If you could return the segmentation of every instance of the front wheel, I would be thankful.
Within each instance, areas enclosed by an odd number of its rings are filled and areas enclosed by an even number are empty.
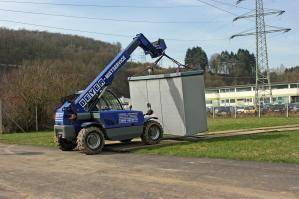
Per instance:
[[[81,129],[77,137],[77,141],[78,149],[79,151],[88,155],[91,155],[96,154],[101,152],[105,144],[104,135],[101,129],[96,127],[87,127],[89,128],[85,128]]]
[[[142,142],[148,145],[158,144],[161,140],[163,136],[163,129],[161,125],[161,124],[156,121],[151,120],[149,121],[148,121],[144,124],[143,133],[141,136]]]

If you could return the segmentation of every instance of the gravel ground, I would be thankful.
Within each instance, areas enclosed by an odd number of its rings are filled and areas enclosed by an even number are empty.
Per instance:
[[[0,144],[0,198],[272,198],[299,198],[299,165],[293,164],[275,164],[254,162],[195,158],[188,158],[134,154],[128,153],[115,153],[105,152],[99,155],[89,156],[75,152],[63,152],[53,149],[35,147]]]

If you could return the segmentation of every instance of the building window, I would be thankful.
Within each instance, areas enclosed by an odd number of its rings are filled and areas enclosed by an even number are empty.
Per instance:
[[[299,84],[290,84],[290,88],[299,88]]]
[[[251,91],[251,87],[242,87],[240,88],[236,88],[237,93],[238,92]]]
[[[208,100],[207,99],[206,104],[212,104],[212,100]]]
[[[230,103],[235,103],[235,99],[230,99]]]
[[[269,104],[270,102],[270,98],[268,97],[266,98],[264,98],[263,101],[264,103]]]
[[[299,103],[299,96],[291,96],[291,103]]]
[[[273,84],[272,89],[287,89],[288,87],[287,83],[286,85],[274,85]]]
[[[204,92],[206,93],[208,94],[209,93],[219,93],[219,90],[217,89],[209,89]]]
[[[233,88],[222,88],[224,89],[220,89],[220,93],[224,93],[233,92],[236,90]]]

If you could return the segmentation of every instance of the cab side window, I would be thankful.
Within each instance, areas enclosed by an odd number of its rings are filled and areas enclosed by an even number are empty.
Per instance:
[[[103,98],[100,98],[98,101],[97,105],[96,103],[96,108],[98,111],[103,110],[108,110],[109,108],[108,104],[106,102]]]
[[[104,102],[105,100],[108,105],[110,109],[115,110],[121,110],[123,109],[122,106],[119,101],[112,93],[108,92],[106,92],[103,96],[102,95]]]
[[[110,110],[123,110],[123,108],[119,101],[111,92],[107,91],[97,100],[97,101],[95,105],[92,109],[92,111]]]

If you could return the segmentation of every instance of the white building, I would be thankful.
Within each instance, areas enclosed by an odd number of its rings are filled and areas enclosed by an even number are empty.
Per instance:
[[[206,107],[229,106],[247,106],[254,105],[255,89],[255,85],[240,85],[238,86],[232,86],[212,88],[206,88],[205,96],[206,98]],[[277,84],[272,84],[272,88],[273,104],[295,103],[299,103],[299,83],[279,83]],[[271,99],[267,98],[262,101],[265,103],[269,103]]]

